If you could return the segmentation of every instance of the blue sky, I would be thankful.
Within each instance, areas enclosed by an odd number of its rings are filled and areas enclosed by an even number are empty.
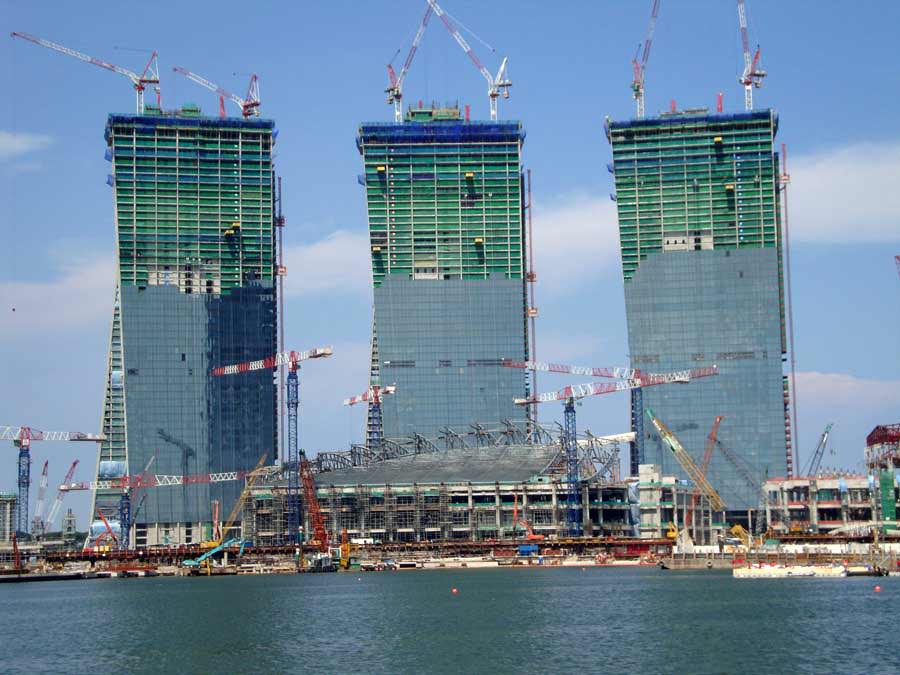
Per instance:
[[[389,121],[393,112],[384,100],[385,64],[400,47],[402,60],[424,10],[424,1],[277,3],[130,3],[25,3],[0,0],[0,29],[30,32],[139,71],[148,47],[160,51],[164,108],[192,101],[215,113],[216,97],[170,71],[181,64],[242,95],[250,71],[260,75],[263,115],[274,118],[280,131],[276,166],[284,178],[289,270],[286,333],[289,348],[335,344],[336,356],[303,369],[301,443],[312,451],[343,448],[362,437],[363,411],[341,407],[341,398],[365,389],[371,306],[364,197],[355,179],[361,165],[353,140],[360,121]],[[895,42],[900,6],[892,3],[831,4],[748,0],[752,43],[761,42],[767,78],[755,104],[780,112],[779,140],[788,144],[793,183],[790,192],[801,464],[826,423],[834,421],[833,455],[824,464],[859,468],[866,433],[877,423],[895,422],[900,414],[900,282],[892,258],[900,252],[900,138],[896,123],[900,62]],[[113,211],[102,139],[106,113],[133,110],[133,93],[126,79],[19,40],[0,42],[0,249],[0,424],[95,431],[99,425],[113,286]],[[628,364],[616,221],[603,119],[632,116],[630,58],[645,34],[650,1],[548,3],[528,0],[445,0],[444,8],[497,50],[466,34],[488,68],[496,69],[501,54],[510,56],[511,99],[500,103],[500,117],[521,119],[526,127],[525,162],[534,172],[539,359],[588,365]],[[740,44],[735,4],[727,0],[663,0],[647,76],[647,113],[666,109],[673,97],[680,107],[715,106],[716,91],[724,91],[726,111],[742,109]],[[471,103],[474,117],[487,117],[486,84],[439,22],[432,21],[405,86],[406,98]],[[578,424],[600,434],[628,430],[628,397],[606,396],[583,402]],[[82,459],[79,478],[89,479],[95,456],[85,445],[57,443],[34,446],[34,475],[49,456],[51,485],[58,483],[74,456]],[[15,489],[15,453],[9,443],[0,470],[0,491]],[[66,499],[85,523],[88,500],[82,495]],[[544,375],[540,389],[556,389],[570,380]],[[554,404],[542,410],[544,421],[561,417]]]

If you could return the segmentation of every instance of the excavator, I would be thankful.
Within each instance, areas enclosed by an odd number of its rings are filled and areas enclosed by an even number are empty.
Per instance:
[[[734,545],[735,540],[739,541],[741,546],[748,551],[752,550],[761,545],[764,539],[764,535],[759,538],[755,537],[740,524],[737,524],[730,528],[730,532],[736,539],[734,540],[726,539],[724,543]]]
[[[108,544],[103,544],[104,541],[110,541],[118,548],[118,539],[113,530],[110,524],[102,512],[98,508],[97,513],[104,525],[105,531],[99,534],[94,541],[92,546],[85,546],[83,551],[91,553],[101,553],[110,552],[113,548]]]
[[[515,492],[514,497],[513,526],[514,532],[520,525],[525,531],[524,539],[529,542],[543,541],[545,537],[544,535],[534,533],[533,529],[529,521],[523,518],[520,518],[518,514],[518,496]]]

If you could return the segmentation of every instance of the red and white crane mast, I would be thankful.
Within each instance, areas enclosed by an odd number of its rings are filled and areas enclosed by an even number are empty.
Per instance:
[[[350,406],[365,402],[369,404],[369,426],[367,430],[366,445],[372,449],[379,447],[383,438],[383,422],[381,404],[383,396],[394,394],[396,390],[396,385],[386,385],[388,386],[373,385],[365,392],[359,395],[348,398],[343,401],[344,405]]]
[[[753,100],[752,91],[754,87],[758,88],[762,87],[762,79],[767,75],[766,71],[760,69],[759,64],[762,51],[758,45],[756,51],[751,57],[746,14],[745,0],[737,0],[737,4],[743,54],[744,68],[742,73],[737,80],[744,86],[745,98],[745,110],[749,111],[753,110]]]
[[[640,44],[632,61],[633,72],[632,91],[637,107],[636,118],[640,119],[644,118],[645,113],[644,94],[644,89],[646,69],[652,44],[653,36],[658,15],[660,0],[653,0],[650,20],[642,51]],[[641,59],[638,63],[638,53],[641,53]]]
[[[102,68],[127,77],[131,80],[136,93],[136,112],[142,115],[145,109],[144,102],[144,92],[147,85],[153,85],[157,95],[157,105],[161,106],[161,97],[159,85],[158,56],[157,52],[153,51],[142,73],[138,74],[130,70],[88,55],[48,40],[23,32],[13,32],[9,35],[14,38],[20,38]]]
[[[395,122],[402,122],[402,86],[423,36],[430,18],[434,10],[432,6],[428,3],[424,16],[411,45],[409,52],[398,76],[394,70],[392,64],[387,64],[390,86],[384,91],[388,94],[387,102],[394,105]]]

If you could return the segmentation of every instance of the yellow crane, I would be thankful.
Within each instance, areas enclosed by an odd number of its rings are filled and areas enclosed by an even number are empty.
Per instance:
[[[646,414],[662,439],[672,451],[677,460],[694,484],[707,499],[713,511],[725,511],[725,505],[721,497],[709,482],[674,433],[648,408]]]
[[[218,536],[208,541],[201,542],[200,546],[201,550],[208,550],[221,546],[223,542],[228,536],[229,531],[234,528],[234,524],[245,500],[260,474],[259,470],[265,462],[268,453],[263,453],[260,457],[252,471],[248,474],[247,481],[243,490],[237,500],[226,522],[218,533]],[[215,531],[215,523],[213,528]]]

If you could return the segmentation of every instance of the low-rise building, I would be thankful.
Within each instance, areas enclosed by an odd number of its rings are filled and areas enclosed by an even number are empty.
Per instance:
[[[642,463],[639,467],[637,484],[640,516],[639,537],[649,539],[672,538],[686,527],[693,543],[703,545],[716,544],[725,531],[725,513],[713,512],[706,497],[696,492],[690,483],[672,476],[664,476],[659,465]]]
[[[533,534],[551,538],[568,536],[568,485],[560,461],[560,448],[555,445],[506,445],[474,448],[458,448],[394,458],[364,466],[319,472],[315,477],[317,500],[331,539],[336,540],[345,529],[350,539],[366,539],[385,543],[460,540],[480,541],[524,538],[529,528]],[[628,485],[597,474],[581,482],[579,504],[581,530],[585,536],[634,536]],[[253,488],[242,510],[242,535],[257,545],[286,543],[287,485],[281,478]],[[304,530],[311,532],[309,521]]]

